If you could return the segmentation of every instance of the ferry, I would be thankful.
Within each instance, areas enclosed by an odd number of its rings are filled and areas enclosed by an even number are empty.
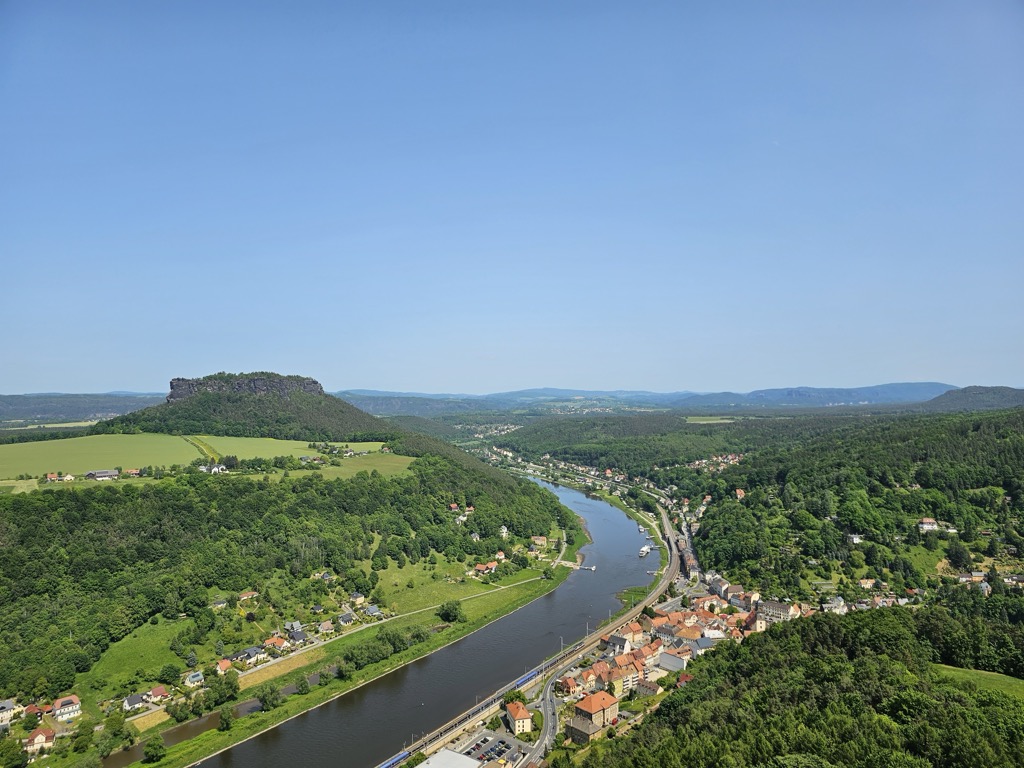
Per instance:
[[[644,526],[640,525],[639,524],[638,529],[640,534],[645,534],[646,530]]]
[[[644,545],[639,552],[639,557],[644,557],[650,553],[653,548],[649,545]]]

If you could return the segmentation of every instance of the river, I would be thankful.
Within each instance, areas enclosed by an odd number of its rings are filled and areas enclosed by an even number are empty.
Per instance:
[[[593,542],[581,550],[586,566],[597,565],[597,571],[574,571],[556,590],[451,645],[327,703],[201,763],[203,768],[276,768],[282,765],[312,765],[375,766],[398,752],[421,735],[430,732],[560,650],[561,644],[570,645],[622,607],[615,595],[625,588],[651,583],[646,570],[657,566],[656,553],[650,560],[637,557],[644,540],[635,523],[615,507],[574,490],[540,482],[583,519]]]

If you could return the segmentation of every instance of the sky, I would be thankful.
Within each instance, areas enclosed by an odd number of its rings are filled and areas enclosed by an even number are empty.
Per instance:
[[[1024,3],[927,0],[871,2],[483,2],[144,2],[0,0],[0,393],[166,391],[171,377],[265,370],[313,376],[327,388],[482,393],[541,386],[666,391],[741,391],[778,386],[858,386],[902,380],[1024,387]]]

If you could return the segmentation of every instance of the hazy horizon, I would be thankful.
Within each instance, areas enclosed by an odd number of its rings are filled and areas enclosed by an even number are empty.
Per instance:
[[[326,384],[315,376],[309,376],[320,381],[327,393],[367,391],[409,396],[436,396],[441,395],[475,397],[535,390],[556,390],[590,392],[646,392],[652,394],[709,394],[728,393],[744,394],[760,390],[809,388],[818,389],[856,389],[905,384],[946,384],[958,389],[970,386],[1002,386],[1024,389],[1013,384],[980,385],[975,383],[961,385],[948,382],[928,381],[913,382],[899,381],[888,381],[866,384],[813,386],[802,384],[785,385],[781,387],[756,387],[749,389],[728,388],[719,390],[699,390],[686,387],[668,390],[657,390],[646,388],[608,388],[535,385],[514,389],[503,388],[485,392],[450,391],[415,389],[406,390],[380,389],[361,387],[338,387]],[[165,395],[170,389],[122,389],[90,392],[63,390],[52,390],[28,392],[4,392],[0,394],[5,396],[64,395],[86,394],[97,395]],[[280,375],[309,375],[304,373],[281,371]],[[250,372],[232,372],[237,373],[254,373]]]

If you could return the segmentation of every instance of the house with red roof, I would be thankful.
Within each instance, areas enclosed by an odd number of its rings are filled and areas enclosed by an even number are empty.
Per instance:
[[[35,728],[24,742],[25,751],[30,755],[34,755],[45,749],[46,750],[52,749],[56,740],[56,733],[52,729],[46,728]]]
[[[71,720],[81,714],[81,706],[79,698],[76,695],[71,694],[55,699],[53,705],[53,716],[56,720],[64,722]]]
[[[150,690],[147,694],[143,694],[150,702],[157,703],[165,701],[171,698],[169,693],[163,685],[159,685]]]

